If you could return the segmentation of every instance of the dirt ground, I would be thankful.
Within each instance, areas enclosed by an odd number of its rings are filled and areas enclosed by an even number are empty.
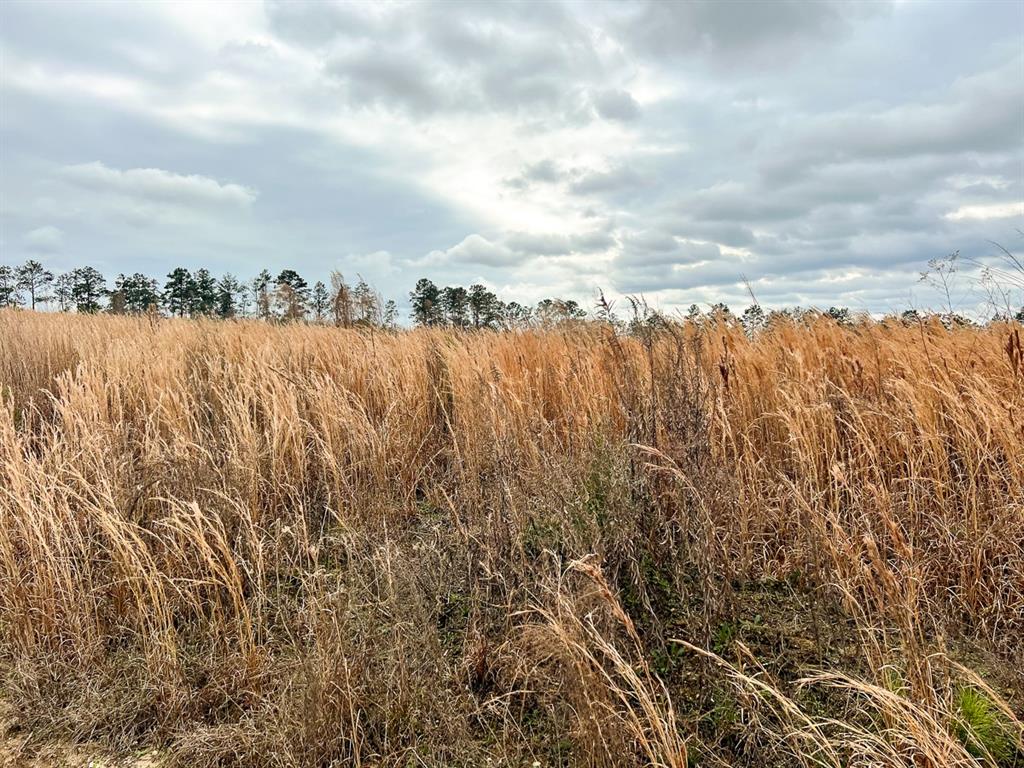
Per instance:
[[[29,735],[19,725],[17,714],[6,702],[0,699],[0,768],[159,768],[164,762],[159,754],[153,751],[148,751],[132,756],[113,757],[101,748],[88,745],[50,744],[39,746],[30,743]]]

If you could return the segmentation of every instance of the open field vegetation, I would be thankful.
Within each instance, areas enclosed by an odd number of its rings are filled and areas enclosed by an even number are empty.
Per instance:
[[[122,755],[156,747],[166,764],[194,766],[919,766],[1024,766],[1024,354],[1018,322],[954,328],[929,320],[838,323],[828,316],[778,317],[753,334],[734,321],[643,322],[626,334],[594,321],[502,332],[428,328],[405,332],[156,317],[57,315],[0,310],[0,695],[20,744],[5,757],[16,764],[47,741],[90,742]]]

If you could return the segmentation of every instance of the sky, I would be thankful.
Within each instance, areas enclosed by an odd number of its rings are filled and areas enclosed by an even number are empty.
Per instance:
[[[591,307],[598,289],[613,298],[638,294],[665,311],[722,301],[745,307],[752,291],[761,305],[843,306],[878,313],[931,304],[935,297],[918,278],[929,260],[955,251],[984,261],[996,252],[992,240],[1024,252],[1024,7],[1020,2],[582,2],[330,2],[106,3],[3,0],[0,4],[0,263],[15,264],[34,257],[58,272],[88,264],[108,274],[141,271],[160,278],[177,265],[251,277],[261,269],[297,268],[311,283],[335,270],[365,279],[402,304],[419,276],[444,284],[484,283],[508,301],[570,296]]]

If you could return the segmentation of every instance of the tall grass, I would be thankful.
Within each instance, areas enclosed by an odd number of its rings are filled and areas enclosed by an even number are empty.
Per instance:
[[[1024,375],[1014,353],[1019,325],[972,328],[866,323],[847,329],[827,320],[773,326],[753,340],[729,325],[669,326],[636,340],[597,326],[519,333],[363,333],[314,327],[46,315],[0,311],[0,694],[37,738],[94,739],[115,747],[161,744],[171,759],[192,765],[363,765],[560,764],[598,766],[715,764],[918,765],[1021,764],[1020,690],[1024,690]],[[763,648],[714,639],[774,622]],[[706,726],[716,685],[736,715]],[[807,621],[800,633],[772,607],[793,605]]]

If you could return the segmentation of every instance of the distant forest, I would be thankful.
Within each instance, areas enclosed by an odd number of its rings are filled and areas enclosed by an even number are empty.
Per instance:
[[[311,286],[297,271],[287,268],[275,276],[265,269],[246,282],[229,273],[218,278],[205,268],[192,271],[179,266],[171,271],[163,284],[143,273],[119,274],[110,285],[102,273],[89,265],[57,275],[38,261],[30,260],[17,267],[0,265],[0,307],[27,307],[54,306],[62,312],[129,314],[163,314],[180,317],[238,318],[244,317],[275,321],[299,321],[345,327],[366,326],[395,329],[400,318],[396,301],[387,299],[361,278],[350,284],[339,271],[332,272],[328,282],[318,281]],[[502,301],[483,285],[439,287],[426,278],[419,280],[410,295],[411,319],[416,325],[498,329],[529,326],[534,323],[586,318],[586,312],[572,299],[547,298],[534,306]]]
[[[87,265],[58,275],[32,259],[17,267],[0,265],[0,308],[54,306],[62,312],[163,315],[197,318],[251,318],[279,322],[301,322],[349,327],[398,328],[399,310],[395,300],[385,299],[361,277],[352,285],[337,271],[332,272],[328,282],[318,281],[311,286],[295,269],[283,269],[276,277],[265,269],[246,282],[229,273],[218,278],[204,267],[193,272],[181,266],[170,271],[164,283],[141,273],[119,274],[111,285],[100,271]],[[420,278],[409,295],[410,319],[417,326],[505,330],[583,320],[591,315],[573,299],[547,298],[532,306],[504,300],[482,285],[440,287],[428,278]],[[691,304],[686,319],[706,318],[738,321],[749,331],[761,330],[777,319],[825,314],[841,324],[852,324],[858,317],[846,307],[830,307],[827,311],[795,309],[765,311],[756,301],[739,314],[734,314],[726,304],[716,303],[706,312]],[[629,321],[624,323],[616,316],[613,305],[600,296],[592,313],[596,319],[635,327],[662,318],[641,300],[629,299]],[[957,255],[932,263],[922,279],[938,280],[947,287]],[[935,315],[947,326],[972,324],[951,307]],[[1015,313],[997,311],[991,319],[1024,321],[1024,306]],[[920,319],[924,315],[911,308],[899,316],[904,322]]]

